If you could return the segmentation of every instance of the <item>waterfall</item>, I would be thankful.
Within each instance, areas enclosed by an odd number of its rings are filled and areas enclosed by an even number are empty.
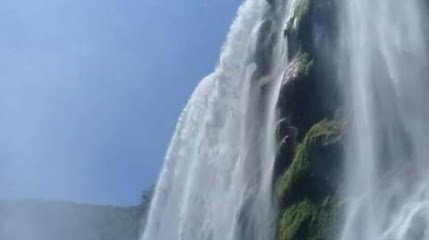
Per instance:
[[[232,25],[217,66],[214,72],[202,80],[191,97],[180,118],[166,157],[166,161],[157,184],[146,227],[142,237],[143,240],[166,240],[170,239],[195,240],[274,239],[276,220],[275,205],[272,198],[272,175],[276,148],[275,139],[275,127],[277,119],[275,108],[279,94],[283,72],[287,65],[287,44],[283,32],[288,15],[287,1],[246,0],[238,10],[238,17]]]
[[[342,234],[342,240],[418,240],[429,239],[429,95],[427,94],[429,69],[428,53],[429,34],[428,23],[428,2],[421,0],[349,0],[341,1],[342,9],[340,18],[341,60],[339,75],[341,79],[345,79],[350,82],[345,91],[350,109],[350,122],[351,132],[347,151],[346,176],[346,195],[345,224]]]

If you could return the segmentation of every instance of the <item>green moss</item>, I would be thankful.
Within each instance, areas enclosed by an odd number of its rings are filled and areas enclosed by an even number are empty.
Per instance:
[[[305,200],[287,209],[284,213],[281,220],[280,237],[281,240],[303,239],[304,236],[308,234],[308,226],[311,224],[312,220],[317,213],[317,207],[312,203],[306,200]]]
[[[311,240],[334,239],[337,235],[337,227],[339,220],[338,208],[339,204],[336,198],[328,197],[321,203],[316,202],[316,203],[306,199],[286,209],[283,214],[280,223],[280,240]]]
[[[307,133],[302,143],[297,145],[295,151],[295,156],[290,167],[280,178],[277,185],[276,192],[277,196],[281,199],[293,192],[295,188],[305,181],[309,174],[311,163],[309,159],[312,149],[316,145],[320,145],[325,146],[339,141],[342,137],[344,125],[343,121],[336,120],[330,121],[326,120],[326,119],[314,125]]]
[[[318,195],[313,192],[318,187],[314,187],[326,176],[321,177],[314,172],[320,167],[320,160],[328,160],[323,155],[323,150],[325,146],[331,145],[341,141],[345,124],[343,120],[329,120],[325,119],[312,126],[301,143],[297,144],[295,150],[295,155],[291,165],[279,179],[276,188],[276,193],[282,203],[282,212],[280,221],[279,232],[280,240],[316,240],[333,239],[337,234],[339,202],[336,197],[337,192],[329,192],[326,194]]]
[[[337,198],[341,184],[342,154],[342,148],[343,131],[346,124],[344,120],[345,111],[339,110],[334,113],[335,108],[339,108],[335,93],[336,89],[330,86],[331,77],[325,70],[325,57],[316,54],[319,46],[330,47],[335,35],[335,16],[336,6],[334,0],[296,0],[293,7],[293,16],[287,20],[286,27],[284,34],[288,39],[288,55],[292,60],[288,67],[284,80],[279,102],[280,116],[285,119],[278,131],[278,140],[280,145],[276,168],[275,181],[275,194],[278,198],[280,207],[278,219],[278,240],[331,240],[336,238],[337,230],[340,226],[339,215],[340,204]],[[331,38],[323,39],[315,47],[315,27]],[[321,121],[324,117],[329,118]],[[289,130],[292,126],[294,131]]]
[[[338,141],[342,138],[344,125],[344,122],[339,120],[329,121],[326,119],[316,124],[310,129],[305,138],[304,141],[305,144],[310,146],[310,148],[312,144],[319,143],[323,145],[328,145]]]
[[[294,159],[292,162],[292,164],[283,176],[280,177],[276,190],[277,196],[281,199],[292,192],[294,187],[300,182],[302,182],[304,177],[306,176],[309,169],[309,164],[306,160],[308,156],[309,152],[305,145],[301,143],[297,145]]]
[[[283,206],[283,213],[281,217],[279,232],[280,240],[314,240],[333,239],[337,234],[336,230],[339,223],[338,215],[339,204],[334,192],[321,199],[313,197],[310,192],[317,179],[313,179],[312,164],[315,149],[339,142],[342,138],[344,125],[344,121],[340,120],[328,120],[326,119],[314,125],[307,133],[303,141],[296,146],[294,158],[292,164],[278,181],[276,191],[277,195],[280,199],[289,201],[289,205]]]

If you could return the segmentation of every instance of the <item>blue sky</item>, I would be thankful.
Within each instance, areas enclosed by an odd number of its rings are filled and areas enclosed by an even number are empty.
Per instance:
[[[137,203],[141,190],[155,183],[178,116],[197,83],[214,68],[223,42],[241,1],[237,0],[1,0],[0,8],[0,199],[33,198],[58,199],[103,204],[125,205]]]

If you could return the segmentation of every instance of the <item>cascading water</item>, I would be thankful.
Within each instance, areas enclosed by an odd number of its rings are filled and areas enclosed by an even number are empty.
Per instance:
[[[275,230],[275,215],[272,197],[272,173],[275,155],[275,133],[276,115],[275,108],[279,93],[283,72],[287,64],[287,44],[282,32],[288,16],[286,1],[246,0],[240,8],[237,18],[232,26],[222,53],[219,64],[214,73],[203,79],[193,94],[181,116],[166,158],[166,163],[161,173],[142,240],[166,240],[171,239],[194,240],[273,239]]]
[[[340,79],[351,80],[345,92],[350,97],[351,115],[351,130],[346,169],[347,183],[345,222],[342,240],[418,240],[429,239],[429,96],[427,92],[429,85],[428,45],[429,41],[427,1],[419,0],[341,0],[342,7],[341,20],[342,63],[340,67]]]

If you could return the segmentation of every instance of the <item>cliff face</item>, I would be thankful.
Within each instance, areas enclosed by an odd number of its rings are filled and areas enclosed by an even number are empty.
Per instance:
[[[337,88],[337,72],[335,66],[335,48],[337,40],[337,32],[336,18],[337,6],[334,0],[301,0],[296,3],[293,16],[288,22],[284,33],[288,40],[289,56],[291,60],[285,75],[277,108],[281,119],[277,127],[278,154],[276,160],[274,176],[275,187],[274,191],[279,205],[277,238],[283,240],[304,239],[332,239],[336,236],[341,205],[339,198],[339,190],[342,181],[343,145],[345,121],[341,107],[341,97]]]

